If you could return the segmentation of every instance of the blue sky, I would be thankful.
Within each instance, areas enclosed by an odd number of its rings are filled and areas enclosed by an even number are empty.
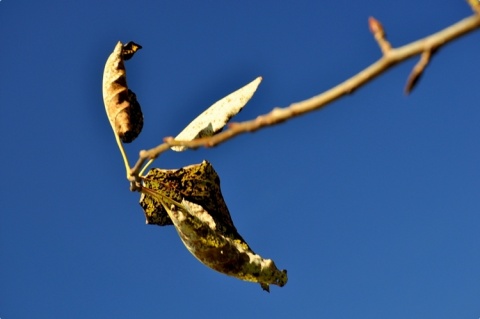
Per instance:
[[[0,230],[0,319],[27,318],[257,318],[478,318],[480,314],[480,153],[478,145],[480,110],[479,70],[480,32],[472,33],[439,50],[413,94],[403,96],[403,87],[415,60],[406,61],[359,90],[323,110],[253,134],[242,135],[216,148],[164,154],[153,166],[172,169],[209,160],[220,175],[223,194],[239,232],[256,252],[288,270],[289,282],[283,289],[273,286],[269,295],[257,285],[228,277],[202,266],[183,246],[173,227],[146,226],[137,193],[131,193],[102,101],[101,85],[104,63],[117,42],[133,40],[144,47],[127,65],[129,86],[136,93],[146,120],[141,136],[126,148],[132,162],[140,150],[158,145],[164,136],[175,135],[207,106],[260,75],[265,78],[252,100],[236,119],[243,121],[323,92],[373,63],[381,54],[366,25],[369,15],[381,20],[393,45],[397,47],[439,30],[471,14],[465,1],[383,1],[200,1],[0,1],[0,87],[2,166]]]

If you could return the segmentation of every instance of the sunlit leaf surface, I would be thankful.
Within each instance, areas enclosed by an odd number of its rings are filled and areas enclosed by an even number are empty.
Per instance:
[[[189,124],[185,128],[182,132],[177,135],[174,139],[181,141],[188,141],[202,137],[211,136],[222,130],[231,118],[241,111],[242,109],[251,98],[255,92],[262,79],[261,77],[258,77],[248,84],[225,97],[215,103],[202,113]],[[188,148],[181,146],[176,146],[171,148],[176,151],[183,151]]]
[[[140,204],[144,210],[146,218],[148,224],[166,225],[173,224],[186,247],[197,259],[207,266],[217,271],[243,280],[260,283],[263,289],[269,291],[269,284],[284,286],[288,280],[286,270],[278,270],[273,260],[263,258],[253,252],[245,241],[237,231],[234,225],[220,190],[220,179],[210,163],[204,160],[201,164],[193,165],[176,170],[165,170],[154,168],[143,178],[143,186]]]

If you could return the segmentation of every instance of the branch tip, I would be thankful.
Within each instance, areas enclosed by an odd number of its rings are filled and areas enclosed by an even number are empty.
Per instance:
[[[369,28],[372,34],[382,33],[383,36],[384,34],[384,30],[382,25],[378,20],[371,16],[368,18]]]
[[[390,44],[386,39],[386,34],[382,25],[378,20],[373,17],[369,17],[368,21],[370,30],[378,44],[381,50],[384,55],[390,51],[392,49]]]
[[[405,89],[405,94],[409,94],[417,84],[423,73],[430,61],[431,57],[433,53],[432,50],[425,50],[421,55],[420,59],[417,63],[412,70],[408,79],[407,82]]]

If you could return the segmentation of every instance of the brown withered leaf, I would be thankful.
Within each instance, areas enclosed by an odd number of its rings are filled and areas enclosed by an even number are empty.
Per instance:
[[[131,59],[136,52],[140,49],[142,49],[142,46],[132,41],[131,41],[124,45],[123,44],[122,52],[122,56],[124,61]]]
[[[146,218],[148,224],[167,225],[173,224],[186,247],[197,259],[207,266],[224,274],[248,281],[259,283],[264,290],[269,291],[269,284],[284,286],[288,280],[286,270],[279,270],[272,260],[263,258],[253,252],[235,228],[226,204],[221,193],[219,177],[209,162],[204,161],[200,164],[192,165],[176,170],[166,170],[154,168],[143,178],[143,186],[140,204],[144,210]]]
[[[115,47],[114,50],[107,60],[104,71],[103,80],[103,96],[106,112],[110,123],[114,131],[124,143],[130,143],[139,135],[143,127],[143,115],[135,94],[128,87],[126,77],[126,71],[124,61],[129,59],[142,47],[134,42],[128,42],[125,46],[119,41]]]

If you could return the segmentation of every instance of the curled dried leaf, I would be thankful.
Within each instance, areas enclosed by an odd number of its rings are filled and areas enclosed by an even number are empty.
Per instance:
[[[142,47],[132,42],[127,43],[125,46],[118,42],[114,50],[107,60],[104,71],[103,82],[103,96],[106,112],[112,128],[124,143],[130,143],[139,135],[143,127],[143,115],[135,94],[128,88],[126,78],[126,71],[124,61],[129,59]]]
[[[263,258],[252,251],[249,246],[237,231],[234,225],[220,190],[220,179],[210,163],[205,161],[200,164],[188,166],[177,170],[152,169],[143,179],[143,186],[140,204],[144,210],[148,224],[166,225],[173,224],[186,247],[197,259],[207,266],[219,272],[244,280],[259,283],[264,290],[269,291],[269,284],[284,286],[288,279],[286,270],[279,270],[272,260]]]
[[[131,59],[136,52],[140,49],[142,49],[142,46],[132,41],[131,41],[124,45],[123,44],[122,52],[123,60],[125,61]]]

